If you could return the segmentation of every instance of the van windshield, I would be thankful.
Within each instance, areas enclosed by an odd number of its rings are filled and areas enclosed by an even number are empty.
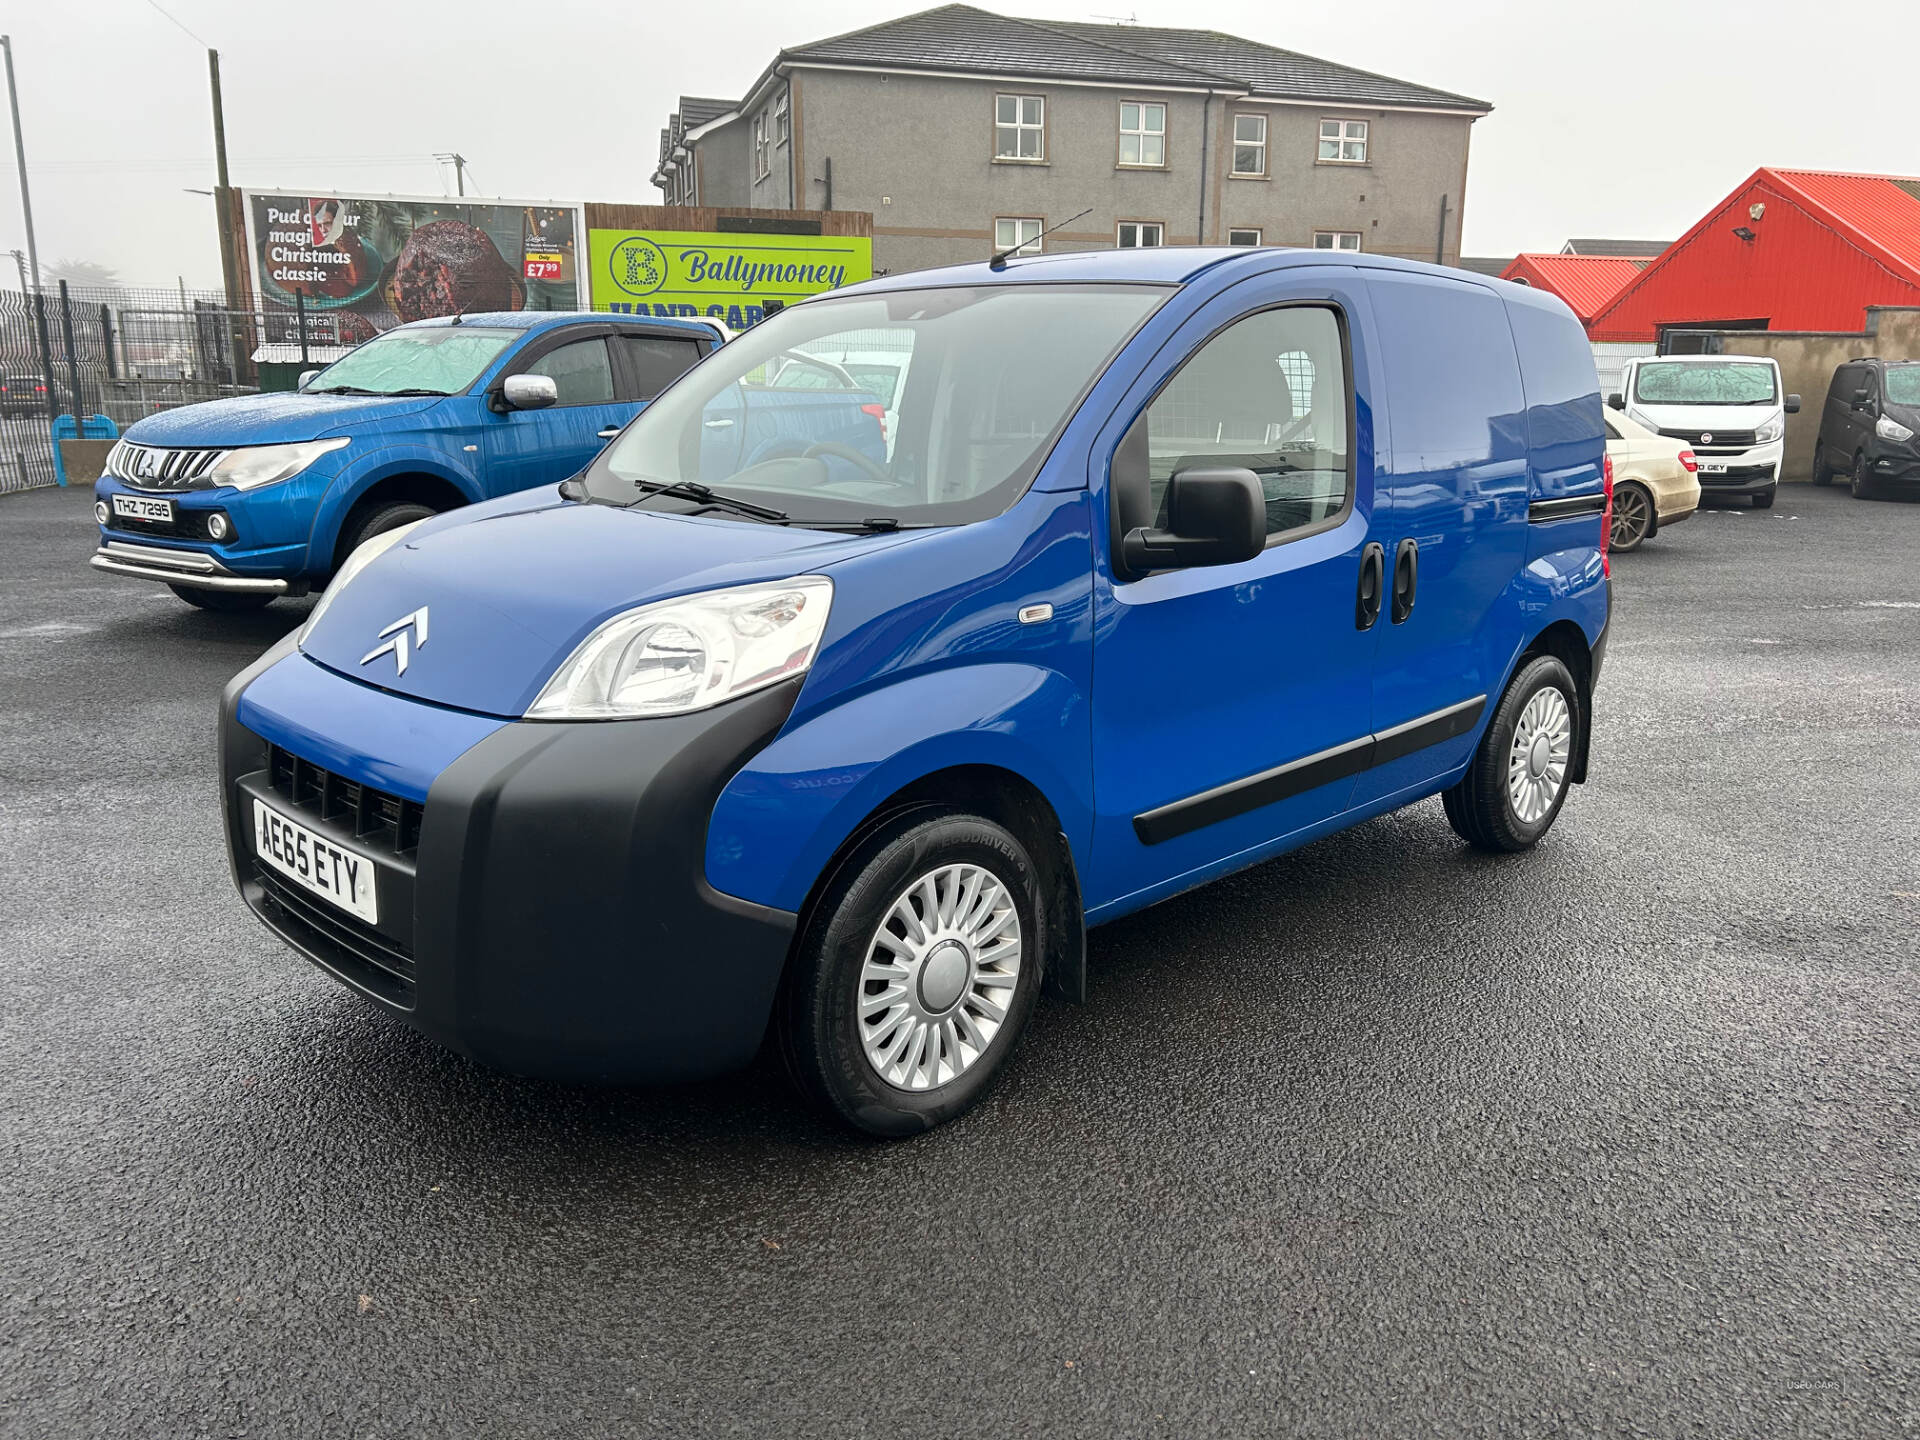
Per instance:
[[[1634,399],[1645,403],[1695,405],[1750,405],[1770,403],[1777,399],[1773,365],[1730,361],[1726,362],[1647,362],[1638,367]]]
[[[1884,398],[1886,402],[1899,405],[1920,407],[1920,365],[1887,366],[1884,373]]]
[[[443,325],[418,328],[404,327],[386,332],[363,344],[320,372],[304,389],[309,393],[375,394],[450,394],[464,391],[523,330]]]
[[[1113,354],[1170,292],[1155,286],[1026,284],[938,288],[808,301],[768,319],[717,351],[671,386],[603,452],[584,477],[589,498],[604,502],[727,512],[742,508],[708,504],[706,493],[748,503],[793,523],[948,525],[999,514],[1030,485],[1060,429]]]

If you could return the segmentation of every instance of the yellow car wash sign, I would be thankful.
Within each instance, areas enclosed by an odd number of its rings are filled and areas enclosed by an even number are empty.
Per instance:
[[[855,237],[737,233],[647,232],[597,229],[588,231],[592,308],[616,313],[708,317],[739,330],[762,319],[768,298],[787,303],[872,277],[871,238]]]

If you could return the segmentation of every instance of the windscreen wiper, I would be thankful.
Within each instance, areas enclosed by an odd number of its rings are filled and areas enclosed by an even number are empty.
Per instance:
[[[400,397],[446,397],[454,392],[431,388],[405,388],[386,392],[368,392]]]
[[[664,495],[668,497],[690,500],[703,505],[729,510],[742,515],[772,523],[785,523],[788,519],[788,513],[723,495],[698,482],[686,481],[666,483],[634,479],[633,484],[647,495]]]
[[[336,385],[309,390],[303,393],[316,394],[357,395],[380,395],[386,393],[351,385]]]

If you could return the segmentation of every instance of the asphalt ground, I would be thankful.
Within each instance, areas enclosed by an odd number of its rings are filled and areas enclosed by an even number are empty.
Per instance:
[[[1429,801],[1093,933],[1089,1003],[1045,1002],[994,1097],[951,1128],[894,1147],[851,1139],[806,1111],[765,1069],[699,1088],[609,1093],[482,1072],[378,1014],[269,936],[230,891],[214,799],[213,715],[220,683],[305,614],[305,602],[224,618],[89,570],[88,495],[40,490],[0,501],[0,1434],[185,1436],[1896,1435],[1920,1430],[1920,508],[1793,485],[1772,512],[1709,510],[1617,561],[1615,627],[1599,700],[1593,775],[1534,854],[1493,860],[1464,849]]]

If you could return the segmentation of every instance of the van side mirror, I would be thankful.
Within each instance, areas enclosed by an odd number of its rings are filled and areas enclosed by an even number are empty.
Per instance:
[[[502,408],[514,410],[535,410],[551,407],[559,402],[557,383],[551,376],[520,374],[507,377],[501,385]]]
[[[1608,396],[1607,403],[1609,407],[1617,411],[1625,411],[1626,405],[1623,393],[1615,392]]]
[[[311,368],[301,372],[298,378],[297,389],[304,391],[321,372],[319,368]]]
[[[1856,388],[1853,393],[1852,400],[1855,405],[1864,405],[1871,399],[1871,392],[1869,387],[1863,385]]]
[[[1799,413],[1801,406],[1801,397],[1796,394],[1788,394],[1785,399],[1784,406],[1784,413],[1789,415]]]
[[[1166,500],[1168,529],[1140,527],[1129,530],[1123,538],[1122,559],[1128,570],[1136,574],[1158,569],[1238,563],[1260,555],[1266,546],[1266,499],[1258,477],[1247,468],[1194,468],[1175,473],[1170,480]]]

